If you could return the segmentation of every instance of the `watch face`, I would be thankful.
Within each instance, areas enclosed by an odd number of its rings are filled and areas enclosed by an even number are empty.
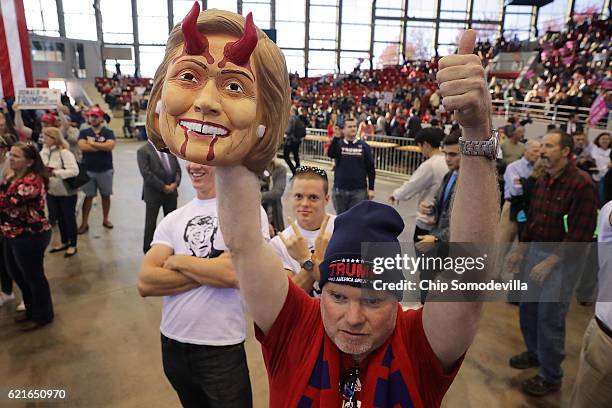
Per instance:
[[[308,271],[312,270],[314,267],[314,265],[312,261],[310,260],[306,260],[302,265],[303,268]]]

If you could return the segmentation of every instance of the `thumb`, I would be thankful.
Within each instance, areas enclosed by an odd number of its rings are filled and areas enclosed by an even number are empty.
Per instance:
[[[476,32],[471,29],[467,29],[462,35],[459,42],[458,47],[458,55],[468,55],[473,53],[474,48],[476,40]]]

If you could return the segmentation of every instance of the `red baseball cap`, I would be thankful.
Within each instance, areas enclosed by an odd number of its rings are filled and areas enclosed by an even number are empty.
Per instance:
[[[47,124],[51,124],[55,125],[57,122],[57,117],[55,114],[51,113],[46,113],[42,116],[41,121]]]
[[[104,116],[104,112],[101,108],[97,107],[92,107],[87,113],[88,116],[93,116],[102,117]]]

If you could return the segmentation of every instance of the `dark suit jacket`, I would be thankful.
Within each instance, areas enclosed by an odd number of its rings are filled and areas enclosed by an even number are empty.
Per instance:
[[[174,179],[170,182],[165,182],[166,178],[166,172],[157,152],[150,142],[145,144],[137,150],[137,160],[139,169],[143,179],[143,186],[142,199],[146,202],[163,202],[169,198],[174,198],[178,195],[177,190],[170,194],[165,193],[163,190],[164,185],[176,182],[178,187],[180,183],[182,171],[176,157],[168,154],[170,166],[174,175]]]
[[[434,209],[436,223],[431,232],[431,234],[436,236],[441,242],[449,242],[450,234],[450,222],[451,204],[457,182],[455,182],[451,188],[446,202],[442,203],[443,194],[447,186],[453,171],[449,171],[444,177],[436,195]]]

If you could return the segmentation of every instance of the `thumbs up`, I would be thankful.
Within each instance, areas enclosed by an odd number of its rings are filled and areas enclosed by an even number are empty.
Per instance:
[[[464,32],[459,41],[457,54],[444,57],[438,62],[439,70],[437,74],[437,79],[443,100],[442,102],[446,110],[455,112],[455,117],[463,129],[463,136],[467,139],[488,140],[491,126],[491,101],[486,79],[486,75],[480,57],[473,54],[476,37],[476,32],[470,29]]]

